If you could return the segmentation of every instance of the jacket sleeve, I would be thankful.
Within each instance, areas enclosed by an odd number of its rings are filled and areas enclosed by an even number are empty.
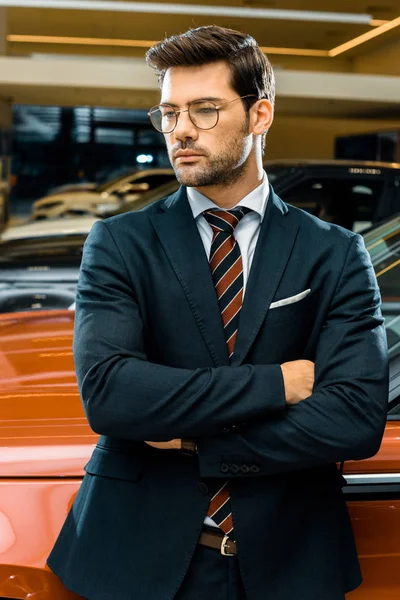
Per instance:
[[[217,435],[229,425],[265,418],[286,408],[282,371],[279,365],[202,368],[194,370],[174,368],[149,362],[145,353],[143,323],[134,291],[134,283],[130,280],[126,266],[107,224],[99,221],[93,227],[85,244],[77,293],[74,341],[74,357],[79,389],[89,424],[96,433],[138,441],[148,440],[159,441],[195,436]]]
[[[361,237],[356,235],[352,239],[330,308],[329,314],[319,336],[315,361],[315,381],[312,395],[298,404],[287,408],[269,419],[249,425],[240,431],[198,440],[201,475],[205,477],[240,477],[252,475],[261,476],[343,461],[364,459],[375,454],[379,449],[385,425],[388,401],[388,372],[386,336],[380,309],[380,296],[371,262]]]

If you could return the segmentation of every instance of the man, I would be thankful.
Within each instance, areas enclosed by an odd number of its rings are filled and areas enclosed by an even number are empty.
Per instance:
[[[379,306],[380,298],[371,264],[360,237],[284,204],[273,191],[262,168],[263,141],[273,119],[274,79],[270,64],[251,36],[213,26],[197,28],[159,43],[148,52],[148,61],[158,72],[162,95],[160,104],[149,111],[154,126],[164,134],[170,159],[182,187],[177,193],[145,209],[96,223],[85,246],[77,299],[74,347],[78,381],[89,424],[101,437],[86,468],[87,474],[48,563],[68,588],[92,600],[338,600],[361,582],[355,546],[341,489],[343,481],[334,463],[369,457],[378,451],[384,427],[388,392],[385,335]]]

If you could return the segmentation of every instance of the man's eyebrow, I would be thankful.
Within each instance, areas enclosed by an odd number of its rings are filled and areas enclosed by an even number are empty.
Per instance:
[[[207,96],[209,97],[203,97],[192,100],[187,104],[192,104],[193,102],[206,101],[214,102],[219,103],[223,102],[224,100],[223,98],[215,97]],[[170,102],[164,101],[159,104],[161,105],[166,105],[164,104],[174,107],[179,108],[179,105],[176,104],[172,102]]]

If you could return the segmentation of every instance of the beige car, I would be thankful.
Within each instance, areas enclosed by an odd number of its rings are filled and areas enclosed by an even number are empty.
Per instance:
[[[93,190],[80,190],[59,193],[55,195],[47,196],[34,202],[31,216],[31,220],[37,220],[65,216],[71,216],[90,215],[98,217],[104,217],[114,213],[126,203],[133,204],[145,193],[154,190],[176,178],[172,169],[153,168],[155,169],[136,170],[128,174],[100,185]]]

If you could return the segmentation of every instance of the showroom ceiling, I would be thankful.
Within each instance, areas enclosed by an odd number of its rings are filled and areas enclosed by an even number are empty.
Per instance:
[[[7,55],[17,61],[26,56],[41,68],[44,59],[49,66],[47,78],[28,81],[32,67],[17,66],[25,73],[25,80],[3,77],[0,83],[0,96],[24,103],[100,104],[110,106],[146,108],[158,100],[158,89],[136,87],[137,81],[133,67],[127,68],[127,80],[121,80],[115,73],[124,68],[125,58],[143,58],[148,47],[167,36],[185,31],[191,27],[213,24],[235,28],[251,33],[268,54],[278,74],[285,73],[294,80],[297,70],[314,73],[316,83],[324,71],[340,74],[357,73],[370,90],[378,89],[380,95],[362,98],[353,93],[345,97],[316,93],[314,98],[296,87],[285,94],[279,77],[277,110],[282,114],[344,116],[364,118],[398,118],[400,91],[394,101],[370,75],[389,78],[385,85],[396,86],[395,78],[400,77],[400,0],[210,0],[156,0],[150,1],[112,0],[0,0],[0,20],[2,7],[7,7]],[[95,63],[101,71],[101,81],[89,84],[80,77],[84,71],[89,78]],[[347,89],[348,85],[344,79],[337,87]],[[50,72],[55,73],[55,81],[51,81]],[[7,65],[13,72],[17,65]],[[70,75],[59,78],[66,70]]]
[[[252,34],[271,56],[275,54],[282,56],[304,56],[328,58],[337,57],[351,59],[400,36],[400,0],[376,0],[372,3],[362,0],[336,0],[321,2],[317,0],[235,0],[178,0],[176,14],[171,14],[171,3],[160,0],[153,5],[164,13],[124,11],[11,7],[8,11],[8,55],[25,55],[35,53],[51,53],[114,56],[143,56],[147,46],[165,36],[184,31],[189,28],[213,23],[219,25],[240,29]],[[352,42],[353,48],[342,45],[365,34],[377,36],[362,43]],[[121,7],[121,0],[113,0],[97,3],[92,0],[91,5],[116,6]],[[241,17],[233,14],[219,15],[222,9],[228,9],[228,13],[241,8]],[[57,4],[81,6],[86,3],[68,0]],[[347,22],[338,22],[337,12],[341,14],[340,21],[362,19],[363,23]],[[272,14],[253,11],[281,11],[281,19]],[[44,6],[46,1],[37,3],[25,0],[25,4]],[[200,6],[205,14],[190,14]],[[326,13],[326,20],[317,14],[310,14],[306,11],[313,13]],[[302,11],[295,16],[284,11]],[[398,25],[386,32],[391,22]],[[127,8],[135,4],[126,0]],[[179,14],[180,9],[188,14]],[[18,4],[16,0],[8,5]],[[247,15],[242,17],[243,9]]]

